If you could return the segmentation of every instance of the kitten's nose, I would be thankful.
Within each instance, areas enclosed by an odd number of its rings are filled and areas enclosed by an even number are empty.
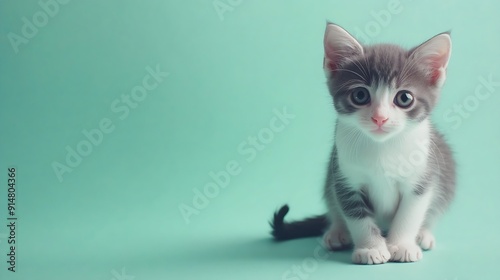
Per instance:
[[[384,116],[373,116],[375,117],[371,117],[372,121],[380,127],[389,119]]]

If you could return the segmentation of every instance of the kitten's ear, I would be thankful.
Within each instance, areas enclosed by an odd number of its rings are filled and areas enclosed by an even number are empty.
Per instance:
[[[437,35],[420,45],[410,51],[411,59],[416,59],[418,63],[428,75],[430,84],[437,86],[442,86],[446,77],[446,70],[451,53],[451,38],[449,32],[445,32]]]
[[[349,57],[363,54],[363,48],[361,44],[352,36],[349,33],[339,26],[331,23],[327,23],[324,39],[324,47],[325,51],[324,64],[324,70],[328,72],[336,70],[339,66],[345,59]]]

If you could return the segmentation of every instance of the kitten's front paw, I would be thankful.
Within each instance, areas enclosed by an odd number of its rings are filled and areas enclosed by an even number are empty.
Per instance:
[[[340,250],[351,246],[352,242],[350,235],[347,229],[339,228],[331,228],[324,234],[323,239],[323,241],[326,248],[330,250]]]
[[[430,231],[426,229],[422,229],[418,235],[417,238],[417,242],[423,250],[430,250],[434,248],[435,244],[435,239],[433,235]]]
[[[356,248],[353,253],[352,258],[352,262],[359,264],[381,264],[385,263],[390,260],[391,255],[385,245],[373,248]]]
[[[420,247],[414,242],[403,242],[405,243],[389,244],[388,246],[391,256],[390,260],[397,262],[416,262],[422,258],[422,251]]]

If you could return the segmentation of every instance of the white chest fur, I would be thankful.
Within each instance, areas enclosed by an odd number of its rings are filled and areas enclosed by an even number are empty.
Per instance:
[[[364,188],[368,193],[375,212],[376,218],[382,220],[392,217],[398,205],[401,195],[412,190],[426,170],[429,151],[430,125],[425,121],[413,129],[401,133],[383,142],[376,142],[361,132],[358,137],[347,136],[346,131],[352,131],[352,127],[350,128],[341,122],[337,123],[336,144],[340,170],[352,187],[356,189]]]

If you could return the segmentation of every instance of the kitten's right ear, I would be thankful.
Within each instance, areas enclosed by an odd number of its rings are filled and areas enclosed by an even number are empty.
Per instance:
[[[451,54],[451,38],[449,32],[445,32],[437,35],[411,50],[410,51],[411,56],[425,72],[428,77],[431,85],[442,86],[446,77],[446,70]]]
[[[361,44],[352,36],[345,30],[339,26],[331,23],[327,23],[324,39],[324,47],[325,51],[324,64],[324,70],[327,72],[335,71],[344,60],[349,57],[363,54],[363,48]]]

